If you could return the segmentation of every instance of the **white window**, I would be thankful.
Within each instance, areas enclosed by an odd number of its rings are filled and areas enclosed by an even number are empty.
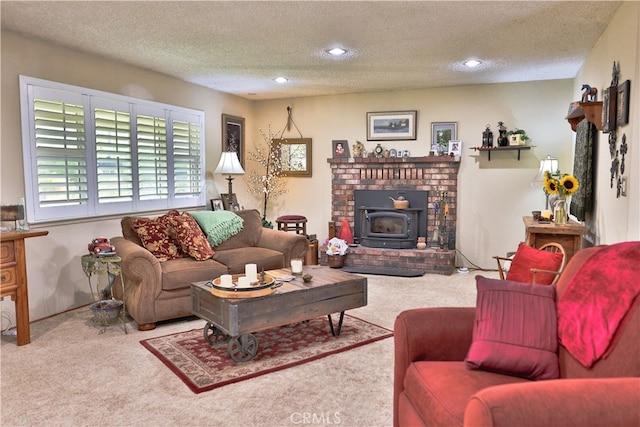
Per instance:
[[[25,172],[27,220],[32,223],[176,208],[205,206],[204,166],[204,112],[117,95],[28,77],[20,76],[24,168]]]

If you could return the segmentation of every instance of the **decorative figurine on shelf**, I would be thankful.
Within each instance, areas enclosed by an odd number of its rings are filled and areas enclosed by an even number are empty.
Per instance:
[[[488,124],[487,123],[485,131],[483,131],[482,135],[482,147],[493,147],[493,133],[490,129],[490,125]]]
[[[503,122],[499,120],[498,124],[499,132],[498,142],[498,146],[502,147],[507,146],[509,145],[509,141],[507,135],[507,129]]]
[[[363,157],[364,150],[364,146],[361,141],[356,141],[354,145],[353,143],[352,149],[354,158],[358,158]]]
[[[591,86],[587,84],[583,84],[581,90],[585,91],[583,92],[581,101],[584,102],[593,102],[597,101],[597,88],[591,87]]]

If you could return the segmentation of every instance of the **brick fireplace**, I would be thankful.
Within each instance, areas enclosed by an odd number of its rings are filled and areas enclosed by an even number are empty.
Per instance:
[[[345,218],[353,231],[355,210],[354,191],[359,190],[419,190],[428,192],[427,203],[428,210],[427,221],[427,250],[373,248],[361,246],[350,248],[346,261],[346,266],[362,266],[422,270],[429,273],[452,274],[455,267],[455,249],[432,249],[435,244],[433,239],[436,228],[436,218],[434,211],[440,193],[447,192],[449,209],[447,219],[447,228],[451,236],[451,244],[455,243],[457,211],[456,207],[459,158],[428,156],[424,157],[392,158],[332,158],[327,160],[332,169],[332,221],[337,231]],[[322,250],[321,263],[326,265],[326,254]]]

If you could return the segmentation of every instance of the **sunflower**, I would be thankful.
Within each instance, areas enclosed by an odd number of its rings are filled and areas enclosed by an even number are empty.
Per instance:
[[[557,194],[558,192],[558,181],[550,177],[546,177],[544,181],[544,187],[545,191],[549,194]]]
[[[575,193],[579,188],[579,183],[577,179],[573,176],[571,175],[566,175],[564,176],[563,176],[560,182],[560,186],[564,188],[566,195],[571,195]]]

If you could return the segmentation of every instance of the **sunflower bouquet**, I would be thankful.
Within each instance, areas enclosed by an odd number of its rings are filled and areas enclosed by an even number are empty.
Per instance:
[[[574,175],[562,174],[552,175],[550,172],[546,171],[544,181],[544,191],[549,195],[556,195],[561,198],[565,198],[575,193],[579,188],[579,181]]]

